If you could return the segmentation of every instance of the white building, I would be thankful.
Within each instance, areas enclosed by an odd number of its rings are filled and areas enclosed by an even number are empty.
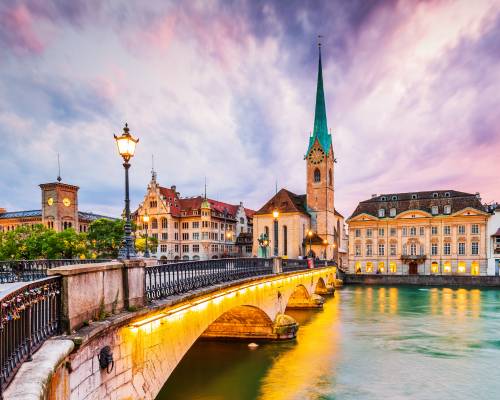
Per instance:
[[[500,204],[495,204],[490,207],[491,216],[489,219],[487,225],[487,255],[488,261],[487,274],[499,276],[500,274]]]

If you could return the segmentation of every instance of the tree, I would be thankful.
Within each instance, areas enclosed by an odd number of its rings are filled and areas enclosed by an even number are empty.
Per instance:
[[[123,240],[124,232],[124,221],[120,220],[98,219],[90,224],[87,236],[87,241],[88,239],[90,249],[95,257],[101,258],[102,257],[117,258],[119,249]]]

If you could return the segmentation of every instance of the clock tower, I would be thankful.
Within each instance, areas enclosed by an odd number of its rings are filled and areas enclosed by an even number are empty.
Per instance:
[[[61,231],[69,228],[73,228],[78,232],[79,228],[78,209],[78,198],[77,193],[80,187],[63,183],[58,176],[57,182],[40,184],[42,192],[42,224],[57,231]]]
[[[328,131],[322,72],[321,49],[321,45],[319,45],[319,55],[317,85],[314,125],[314,129],[309,141],[308,148],[304,158],[307,163],[307,207],[312,219],[312,228],[315,233],[330,245],[335,243],[335,237],[334,178],[334,162],[335,162],[331,136]]]

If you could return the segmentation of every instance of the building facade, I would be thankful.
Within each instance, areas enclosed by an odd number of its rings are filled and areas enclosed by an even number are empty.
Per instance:
[[[113,219],[109,217],[88,212],[82,212],[78,210],[78,191],[80,187],[62,183],[59,177],[57,182],[47,183],[39,185],[41,189],[41,209],[30,210],[26,211],[9,211],[4,208],[0,208],[0,231],[9,231],[14,229],[19,226],[33,226],[38,224],[42,224],[59,232],[66,229],[71,228],[78,232],[87,232],[90,223],[100,218]]]
[[[253,211],[244,207],[242,203],[235,205],[210,199],[205,196],[181,197],[175,186],[168,188],[158,185],[154,171],[143,200],[133,215],[137,225],[136,235],[155,237],[158,241],[157,249],[151,249],[153,254],[158,258],[170,260],[202,260],[238,256],[250,256],[252,251],[247,248],[243,237],[252,233]],[[144,222],[144,215],[149,216],[149,222]]]
[[[305,156],[306,166],[306,194],[297,195],[285,189],[279,191],[257,211],[254,218],[253,250],[255,255],[262,256],[278,256],[292,258],[296,258],[308,256],[338,261],[347,260],[347,254],[343,216],[334,209],[334,165],[335,161],[332,137],[328,130],[322,72],[321,47],[319,53],[315,112],[313,132],[309,139]],[[341,254],[346,254],[342,259]]]
[[[367,274],[442,274],[487,275],[487,225],[489,214],[481,203],[479,195],[449,190],[436,191],[374,195],[371,199],[360,202],[352,215],[348,218],[349,232],[349,272]]]
[[[488,275],[492,275],[499,276],[500,274],[500,204],[495,204],[488,207],[491,215],[488,221],[487,228],[487,246],[488,268]]]

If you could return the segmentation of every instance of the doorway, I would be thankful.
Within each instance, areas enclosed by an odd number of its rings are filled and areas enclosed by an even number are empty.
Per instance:
[[[409,265],[409,274],[412,275],[417,275],[418,273],[418,266],[416,262],[410,262]]]

